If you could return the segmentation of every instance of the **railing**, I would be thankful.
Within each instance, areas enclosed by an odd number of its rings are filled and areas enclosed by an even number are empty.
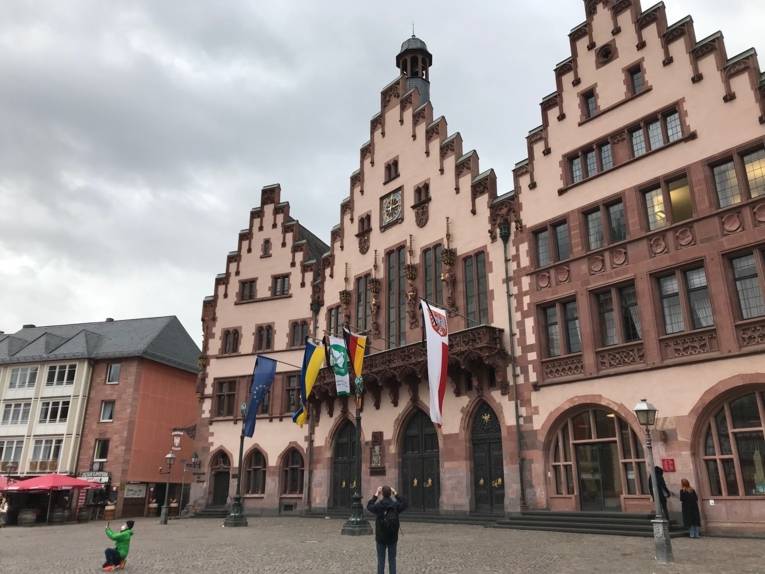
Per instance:
[[[30,461],[29,466],[29,472],[55,472],[58,467],[58,460],[41,460],[37,461]]]

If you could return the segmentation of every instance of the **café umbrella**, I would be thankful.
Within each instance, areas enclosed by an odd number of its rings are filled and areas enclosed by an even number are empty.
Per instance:
[[[49,522],[52,497],[52,492],[58,490],[100,488],[100,485],[90,482],[65,475],[55,474],[49,474],[15,482],[12,486],[8,486],[3,490],[13,492],[47,491],[49,495],[47,518],[45,519]]]

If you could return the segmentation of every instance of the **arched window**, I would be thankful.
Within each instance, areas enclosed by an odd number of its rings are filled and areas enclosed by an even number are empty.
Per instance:
[[[765,393],[759,391],[748,393],[725,402],[706,424],[703,438],[703,457],[710,494],[714,496],[765,496]]]
[[[303,458],[300,452],[296,449],[292,448],[285,454],[282,464],[282,494],[303,494],[303,477],[304,473]]]
[[[245,462],[246,474],[245,490],[246,494],[265,494],[266,466],[265,457],[261,451],[256,449],[249,454]]]
[[[261,257],[267,257],[271,256],[271,248],[272,246],[271,239],[267,238],[263,240],[261,251]]]
[[[211,462],[211,468],[215,469],[230,468],[230,461],[228,455],[222,451],[218,451],[214,456]]]

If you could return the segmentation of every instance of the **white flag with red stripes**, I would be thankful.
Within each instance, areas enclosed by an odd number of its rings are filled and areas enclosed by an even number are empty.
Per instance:
[[[440,426],[442,422],[442,410],[446,387],[448,360],[448,316],[445,310],[429,305],[425,300],[421,300],[421,304],[423,316],[423,327],[427,353],[427,367],[429,387],[429,399],[430,417],[432,421]]]

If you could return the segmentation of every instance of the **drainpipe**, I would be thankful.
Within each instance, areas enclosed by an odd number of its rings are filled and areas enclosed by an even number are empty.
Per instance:
[[[503,243],[505,284],[507,301],[511,362],[511,376],[514,399],[515,418],[518,459],[520,497],[520,508],[522,512],[528,509],[526,498],[525,489],[522,434],[521,429],[520,404],[518,393],[518,377],[516,367],[516,354],[512,307],[512,297],[510,285],[508,246],[510,235],[510,222],[504,218],[499,225],[500,237]]]

